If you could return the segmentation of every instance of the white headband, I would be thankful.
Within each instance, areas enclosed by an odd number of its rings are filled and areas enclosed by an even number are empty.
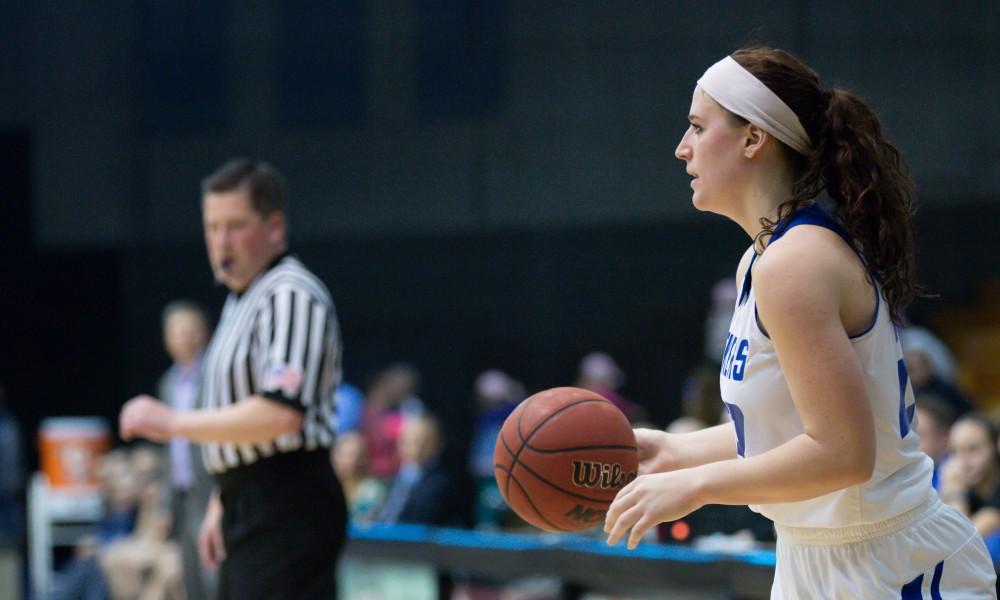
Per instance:
[[[731,57],[728,56],[710,67],[697,82],[701,88],[723,107],[757,125],[804,156],[809,153],[811,142],[797,115],[770,89]]]

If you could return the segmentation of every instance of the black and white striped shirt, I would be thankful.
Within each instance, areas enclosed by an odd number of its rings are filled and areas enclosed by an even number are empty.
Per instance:
[[[296,258],[285,255],[257,277],[242,294],[231,293],[227,299],[219,322],[206,353],[201,406],[211,409],[227,406],[252,395],[259,395],[303,411],[303,424],[300,430],[267,442],[250,444],[206,443],[201,446],[207,470],[218,474],[280,452],[291,452],[331,446],[333,438],[333,392],[340,379],[340,347],[338,323],[330,295],[323,283]]]

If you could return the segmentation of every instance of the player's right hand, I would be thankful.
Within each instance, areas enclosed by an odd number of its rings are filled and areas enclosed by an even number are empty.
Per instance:
[[[221,525],[222,515],[222,505],[217,495],[213,494],[209,502],[198,536],[198,552],[202,564],[208,568],[214,569],[218,567],[225,558],[225,552]]]
[[[672,470],[671,455],[669,448],[669,434],[660,430],[639,428],[634,430],[638,448],[638,457],[639,461],[638,476]]]

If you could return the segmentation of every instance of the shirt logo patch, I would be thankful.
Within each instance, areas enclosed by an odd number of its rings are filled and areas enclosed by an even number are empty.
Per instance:
[[[286,396],[290,398],[294,398],[298,396],[300,391],[303,378],[303,372],[299,369],[293,367],[289,365],[279,365],[270,368],[265,378],[264,387],[265,391],[280,391]]]

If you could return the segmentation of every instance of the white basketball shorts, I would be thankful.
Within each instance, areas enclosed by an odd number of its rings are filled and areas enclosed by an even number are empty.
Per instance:
[[[996,599],[994,566],[982,539],[968,519],[954,508],[942,504],[933,491],[924,503],[908,512],[882,522],[846,528],[822,529],[777,526],[776,572],[771,594],[771,600],[949,600]]]

